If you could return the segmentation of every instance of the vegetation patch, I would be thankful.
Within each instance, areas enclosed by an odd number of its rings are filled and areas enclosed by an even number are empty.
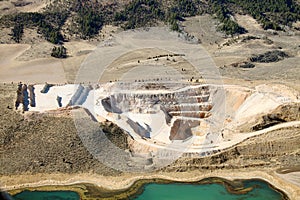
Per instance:
[[[268,63],[273,62],[277,62],[284,59],[285,58],[289,57],[289,55],[282,51],[276,50],[272,51],[269,51],[265,53],[257,55],[252,56],[250,59],[251,62]]]
[[[238,63],[232,63],[231,65],[232,67],[243,68],[253,68],[256,66],[252,63],[248,62],[240,62]]]
[[[243,11],[249,14],[261,23],[264,29],[283,30],[281,25],[292,27],[292,23],[300,20],[300,5],[294,0],[267,0],[263,1],[259,0],[228,0],[228,2],[233,3],[241,7]]]
[[[124,150],[129,149],[128,142],[128,137],[129,137],[127,133],[119,127],[113,123],[111,122],[103,122],[99,124],[101,125],[100,126],[103,131],[109,140],[119,148]]]
[[[51,56],[57,58],[66,58],[67,56],[67,49],[62,45],[61,45],[57,47],[55,45],[52,50]]]
[[[132,29],[146,26],[150,26],[154,24],[158,21],[163,21],[165,17],[165,13],[162,9],[162,6],[160,2],[155,0],[135,0],[130,3],[121,11],[115,14],[114,19],[114,20],[120,24],[124,24],[122,25],[124,29]]]
[[[19,43],[21,40],[24,32],[24,28],[23,24],[19,23],[16,23],[13,28],[12,31],[12,38],[15,42]]]
[[[218,30],[219,30],[227,34],[227,35],[242,34],[248,32],[244,28],[238,25],[238,23],[232,20],[233,13],[231,12],[230,12],[225,3],[225,1],[221,0],[217,0],[219,1],[211,1],[212,9],[215,14],[216,18],[222,23],[218,26]]]
[[[57,44],[63,41],[63,37],[60,32],[60,30],[65,21],[67,17],[67,13],[56,12],[52,13],[48,12],[42,13],[35,13],[28,12],[30,13],[20,13],[13,15],[8,15],[1,19],[1,23],[8,27],[13,27],[12,34],[12,39],[19,43],[22,39],[23,33],[24,28],[37,28],[38,33],[43,35],[46,40],[52,43]]]
[[[62,28],[65,24],[70,34],[78,36],[83,39],[88,39],[97,35],[104,25],[108,24],[113,25],[119,25],[125,29],[133,29],[148,26],[152,26],[161,23],[168,24],[172,30],[181,32],[180,23],[184,18],[208,13],[216,17],[219,21],[218,30],[223,32],[227,35],[234,35],[248,32],[236,22],[234,18],[234,13],[242,13],[251,15],[260,23],[264,29],[283,30],[285,26],[292,27],[292,24],[300,20],[300,5],[293,0],[269,0],[265,1],[255,0],[210,0],[206,1],[196,0],[134,0],[123,3],[117,1],[106,3],[96,1],[76,0],[72,1],[60,0],[56,0],[46,7],[43,12],[16,13],[3,16],[0,20],[0,24],[5,27],[13,27],[12,39],[16,42],[21,42],[24,28],[37,28],[38,32],[48,41],[55,44],[63,43],[65,37],[62,33]],[[20,1],[16,1],[17,5],[21,6],[27,2]],[[67,19],[71,22],[66,24]]]

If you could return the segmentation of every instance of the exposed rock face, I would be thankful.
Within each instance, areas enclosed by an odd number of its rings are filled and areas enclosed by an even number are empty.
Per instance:
[[[253,124],[252,130],[255,131],[263,129],[283,122],[294,121],[300,120],[300,103],[293,103],[295,104],[291,104],[283,105],[279,106],[276,110],[269,114],[265,115],[258,119],[258,121],[254,126]]]
[[[149,114],[154,114],[162,110],[165,115],[166,124],[170,124],[173,117],[176,118],[172,126],[170,136],[170,140],[183,140],[193,135],[191,129],[199,124],[199,119],[208,118],[211,114],[210,112],[213,107],[209,100],[210,96],[210,91],[209,86],[205,85],[194,88],[185,88],[185,89],[173,92],[165,93],[160,92],[161,86],[153,84],[146,84],[147,89],[155,89],[148,93],[140,93],[136,92],[128,93],[120,93],[114,94],[102,100],[102,104],[107,112],[119,114],[126,112]],[[149,137],[149,131],[145,129],[136,122],[129,120],[126,122],[132,127],[134,131],[142,137]],[[152,92],[156,90],[156,94]]]
[[[44,173],[71,173],[89,172],[106,175],[116,175],[121,172],[108,168],[97,160],[88,152],[77,134],[73,119],[65,113],[66,116],[54,117],[52,115],[32,113],[31,117],[25,117],[17,112],[6,108],[8,102],[12,108],[15,91],[15,86],[6,86],[4,90],[2,85],[0,89],[2,93],[0,106],[1,116],[5,116],[0,119],[0,149],[1,153],[0,166],[0,174],[4,175]],[[196,158],[187,153],[172,164],[160,170],[163,171],[177,171],[200,170],[206,172],[206,170],[223,169],[237,169],[254,167],[269,168],[278,168],[284,166],[294,166],[299,165],[300,157],[299,151],[300,131],[296,126],[267,133],[247,140],[233,147],[213,155],[200,158]],[[109,122],[107,122],[101,126],[107,137],[121,149],[126,149],[130,148],[128,142],[133,140],[117,126]],[[277,110],[284,113],[281,118],[285,120],[299,119],[299,104],[282,106]],[[92,123],[96,126],[98,123]]]
[[[244,123],[237,128],[241,132],[251,132],[261,130],[272,126],[278,124],[286,122],[296,121],[300,121],[300,103],[294,102],[296,103],[288,103],[281,105],[278,106],[268,112],[264,113],[258,113],[257,115],[253,115],[251,119],[247,118],[250,120],[244,122]]]
[[[35,107],[36,104],[35,99],[35,90],[34,92],[35,89],[33,85],[29,85],[28,88],[29,92],[30,104],[31,107]]]
[[[56,99],[59,107],[62,107],[62,97],[58,96],[57,97]]]
[[[104,103],[111,108],[113,105],[116,108],[118,108],[124,112],[145,112],[143,113],[151,112],[153,105],[159,104],[163,106],[167,112],[188,111],[192,112],[197,111],[209,111],[212,109],[212,105],[208,101],[210,96],[209,87],[207,86],[197,88],[193,89],[188,89],[188,88],[183,91],[166,93],[160,93],[158,90],[157,93],[135,93],[134,91],[131,93],[118,93],[110,96],[106,98]],[[137,108],[141,108],[141,110],[135,109]]]
[[[295,121],[300,120],[300,103],[294,103],[292,104],[288,104],[280,106],[273,112],[277,117],[285,121]]]
[[[113,102],[115,101],[113,95],[111,98],[107,97],[107,98],[101,100],[101,102],[104,108],[107,112],[115,113],[119,113],[118,114],[122,113],[122,109],[121,111],[118,107],[114,106]]]
[[[24,111],[22,112],[28,111],[29,100],[27,99],[29,99],[28,95],[27,86],[26,84],[19,83],[18,86],[17,93],[17,97],[15,103],[15,108],[18,109],[19,105],[22,104],[23,106],[22,110]],[[34,97],[32,94],[32,99],[34,99]],[[34,106],[35,105],[35,101],[31,101],[34,102]]]
[[[226,115],[225,124],[225,128],[233,129],[239,133],[256,131],[280,123],[296,119],[295,114],[279,114],[282,113],[291,112],[298,113],[294,109],[284,106],[278,111],[273,111],[279,106],[296,101],[297,93],[289,92],[288,88],[283,88],[276,86],[261,85],[254,89],[236,86],[225,86],[225,97],[221,96],[217,96],[217,92],[220,91],[218,87],[207,85],[199,85],[191,87],[187,87],[176,90],[169,89],[169,91],[157,89],[153,83],[151,85],[152,90],[140,92],[140,90],[135,91],[115,93],[102,100],[102,104],[107,112],[118,114],[124,113],[145,114],[155,114],[162,110],[165,115],[165,122],[171,129],[168,136],[170,140],[184,140],[193,135],[202,136],[211,132],[218,132],[222,130],[212,131],[212,124],[217,121],[214,116],[222,116]],[[130,126],[134,129],[136,133],[142,137],[149,137],[149,131],[145,129],[143,122],[136,120],[130,121]],[[204,130],[199,126],[202,121],[209,121],[207,128]],[[226,111],[222,112],[222,106],[219,101],[225,101]],[[198,121],[198,124],[192,125],[194,121]],[[216,99],[219,102],[216,107]],[[192,130],[193,126],[198,128]]]
[[[52,84],[45,83],[44,87],[43,88],[40,92],[43,93],[47,93],[52,86],[54,85]]]
[[[197,158],[192,155],[187,154],[173,163],[173,164],[162,169],[162,171],[171,171],[182,172],[192,170],[203,170],[230,169],[255,168],[255,169],[268,167],[273,168],[279,168],[283,166],[298,166],[300,161],[299,147],[300,133],[299,128],[289,128],[275,131],[249,139],[234,147],[228,149],[220,153],[202,158]]]
[[[148,130],[143,127],[137,122],[135,122],[130,119],[128,119],[127,122],[129,125],[134,131],[136,133],[142,137],[143,138],[150,138],[150,134],[149,130]]]
[[[69,102],[68,106],[81,105],[86,101],[87,97],[89,94],[89,93],[92,89],[92,88],[89,84],[88,86],[84,86],[80,84],[79,84],[77,89],[73,96],[72,96],[70,101]]]
[[[22,89],[22,84],[20,83],[19,85],[18,83],[17,96],[15,103],[15,108],[18,109],[18,108],[21,102],[22,104],[23,100],[23,96]]]
[[[164,106],[160,106],[160,108],[163,112],[165,116],[166,123],[169,124],[171,122],[172,116],[173,115],[169,114],[169,111],[168,113]]]
[[[23,101],[22,100],[23,108],[23,112],[26,111],[28,111],[29,100],[27,99],[29,98],[28,95],[27,86],[25,83],[22,87],[22,91],[23,99],[22,97]]]
[[[192,136],[191,128],[196,127],[194,126],[199,126],[199,121],[185,120],[176,119],[171,129],[170,136],[169,135],[170,140],[184,140]]]

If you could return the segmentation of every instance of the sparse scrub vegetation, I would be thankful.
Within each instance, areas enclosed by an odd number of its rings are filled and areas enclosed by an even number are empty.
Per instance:
[[[245,36],[241,41],[242,42],[246,42],[247,41],[260,39],[260,38],[256,36],[248,35],[249,36]]]

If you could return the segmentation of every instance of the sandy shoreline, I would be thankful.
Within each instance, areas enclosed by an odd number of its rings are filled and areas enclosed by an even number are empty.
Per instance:
[[[74,174],[47,174],[25,175],[21,175],[1,176],[1,189],[6,191],[27,188],[46,186],[60,186],[83,183],[90,183],[109,190],[121,190],[131,187],[136,180],[147,179],[164,179],[174,181],[189,182],[193,182],[212,177],[217,177],[229,180],[244,179],[259,179],[264,180],[283,192],[292,200],[296,200],[300,199],[300,188],[297,186],[281,178],[275,172],[268,170],[255,171],[239,170],[218,170],[220,171],[204,172],[197,171],[183,172],[176,172],[168,173],[164,172],[144,174],[125,174],[118,176],[104,176],[90,173]]]

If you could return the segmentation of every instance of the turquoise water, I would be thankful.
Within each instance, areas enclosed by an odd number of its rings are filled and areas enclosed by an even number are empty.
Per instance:
[[[252,191],[245,194],[233,194],[229,193],[223,185],[219,184],[205,184],[201,185],[191,184],[148,184],[144,186],[144,192],[134,200],[281,200],[282,198],[281,194],[270,188],[267,183],[259,181],[245,181],[244,184],[245,187],[255,187]]]
[[[27,190],[13,196],[13,198],[16,200],[79,200],[80,198],[80,197],[76,192],[68,191],[49,191],[51,192],[45,191],[27,191]]]
[[[268,183],[256,180],[243,181],[245,188],[251,187],[255,188],[246,194],[232,194],[227,191],[225,187],[221,184],[183,184],[179,183],[167,184],[150,183],[143,186],[142,190],[142,194],[134,198],[136,200],[281,200],[282,198],[281,194],[273,189],[269,187]],[[79,195],[75,192],[67,191],[52,191],[48,192],[42,191],[24,191],[14,196],[14,200],[78,200],[80,199]]]

